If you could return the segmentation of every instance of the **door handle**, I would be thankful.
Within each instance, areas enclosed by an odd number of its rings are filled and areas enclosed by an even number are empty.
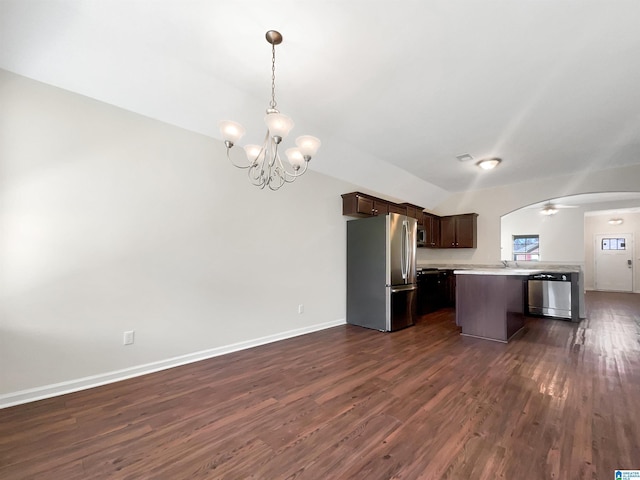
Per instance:
[[[632,268],[632,260],[628,259],[630,260],[627,260],[628,267],[631,268]]]

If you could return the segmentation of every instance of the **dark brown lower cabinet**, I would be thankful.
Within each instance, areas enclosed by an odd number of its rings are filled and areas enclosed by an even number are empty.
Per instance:
[[[462,335],[475,337],[507,343],[524,325],[524,296],[526,289],[527,276],[460,274],[457,279],[456,323],[460,326]]]
[[[442,308],[455,307],[456,295],[456,277],[453,273],[453,270],[434,270],[419,275],[418,280],[417,310],[419,315],[427,314],[438,310]]]
[[[456,307],[456,276],[453,272],[453,270],[445,270],[441,271],[440,284],[440,291],[441,303],[442,307]]]
[[[436,270],[431,272],[423,273],[418,276],[417,309],[418,315],[424,315],[439,310],[442,305],[441,299],[440,278],[440,272]]]

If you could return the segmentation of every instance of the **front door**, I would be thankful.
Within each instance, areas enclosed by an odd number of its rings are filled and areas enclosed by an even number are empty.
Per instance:
[[[632,234],[595,234],[595,286],[596,290],[608,291],[629,292],[633,292],[633,239]]]

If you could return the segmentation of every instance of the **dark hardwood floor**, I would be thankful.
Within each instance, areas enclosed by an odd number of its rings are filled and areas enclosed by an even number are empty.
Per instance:
[[[415,327],[387,334],[352,326],[342,326],[98,388],[0,410],[0,479],[189,479],[193,478],[256,479],[612,479],[614,469],[640,469],[640,295],[588,292],[587,299],[588,319],[576,324],[563,321],[529,318],[524,331],[508,345],[460,336],[450,309],[423,316]]]

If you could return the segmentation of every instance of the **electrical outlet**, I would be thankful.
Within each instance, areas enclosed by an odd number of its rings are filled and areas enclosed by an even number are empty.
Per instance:
[[[134,344],[134,339],[135,331],[131,330],[133,331],[125,331],[123,337],[123,344],[126,345],[130,345]]]
[[[303,304],[299,304],[298,307],[298,312],[299,314],[303,314],[304,312],[304,306]]]

